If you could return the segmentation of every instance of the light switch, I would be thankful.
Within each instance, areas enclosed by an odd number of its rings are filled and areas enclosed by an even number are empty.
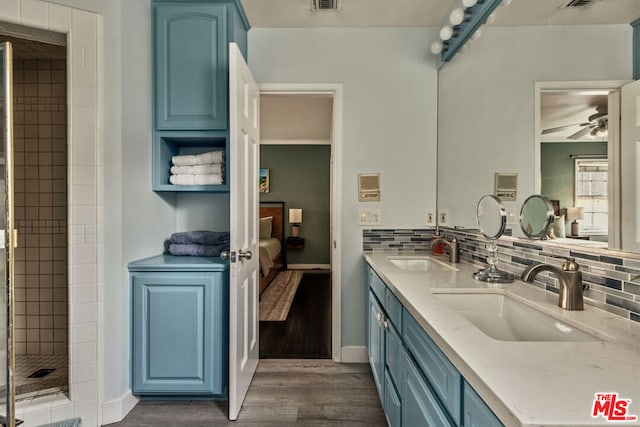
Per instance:
[[[377,208],[368,208],[366,209],[359,209],[359,225],[381,225],[381,209]]]

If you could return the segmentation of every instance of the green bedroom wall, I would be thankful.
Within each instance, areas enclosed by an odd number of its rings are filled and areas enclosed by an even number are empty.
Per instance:
[[[551,200],[559,200],[561,209],[574,205],[575,167],[575,159],[569,157],[570,154],[601,154],[606,157],[607,155],[607,142],[573,142],[569,143],[541,143],[541,190],[542,194]]]
[[[287,250],[287,262],[291,264],[330,264],[330,167],[331,145],[261,145],[260,150],[260,168],[269,168],[270,178],[270,193],[260,193],[260,202],[285,201],[285,237],[290,235],[291,229],[288,219],[288,208],[303,208],[303,219],[299,236],[305,238],[305,248],[300,250]]]

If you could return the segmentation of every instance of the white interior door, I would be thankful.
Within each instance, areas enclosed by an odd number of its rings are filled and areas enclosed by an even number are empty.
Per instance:
[[[230,230],[231,236],[230,259],[231,263],[230,280],[230,302],[229,313],[230,323],[229,346],[229,417],[232,421],[237,418],[257,366],[259,357],[258,348],[258,254],[259,124],[259,89],[245,62],[239,49],[235,43],[229,43],[230,145],[229,171],[230,177]]]
[[[640,177],[640,81],[635,81],[622,87],[621,94],[621,130],[620,134],[621,202],[621,248],[626,251],[640,252],[640,186],[637,181]]]

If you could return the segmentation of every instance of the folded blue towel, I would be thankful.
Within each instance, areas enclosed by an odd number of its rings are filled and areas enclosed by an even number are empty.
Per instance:
[[[222,245],[230,242],[230,233],[225,231],[224,232],[204,231],[189,231],[185,232],[173,233],[170,238],[171,243],[176,244],[189,244],[212,245]]]
[[[219,256],[222,251],[229,250],[229,244],[215,245],[186,244],[172,243],[169,247],[169,253],[178,256],[191,256],[214,257]]]

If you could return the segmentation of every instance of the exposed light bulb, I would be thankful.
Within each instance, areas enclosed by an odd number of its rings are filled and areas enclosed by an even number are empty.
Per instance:
[[[452,10],[452,11],[449,18],[450,23],[454,26],[460,25],[467,18],[467,14],[465,12],[462,8],[456,8]]]
[[[446,41],[452,38],[454,34],[454,29],[450,26],[446,25],[441,28],[440,33],[440,38],[444,41]]]
[[[433,54],[435,55],[439,55],[442,51],[444,47],[444,44],[440,41],[434,41],[431,45],[430,49]]]
[[[478,0],[462,0],[462,4],[467,8],[470,8],[474,6],[478,3]]]
[[[479,28],[473,33],[472,38],[472,39],[476,40],[480,38],[482,34],[482,30]]]

